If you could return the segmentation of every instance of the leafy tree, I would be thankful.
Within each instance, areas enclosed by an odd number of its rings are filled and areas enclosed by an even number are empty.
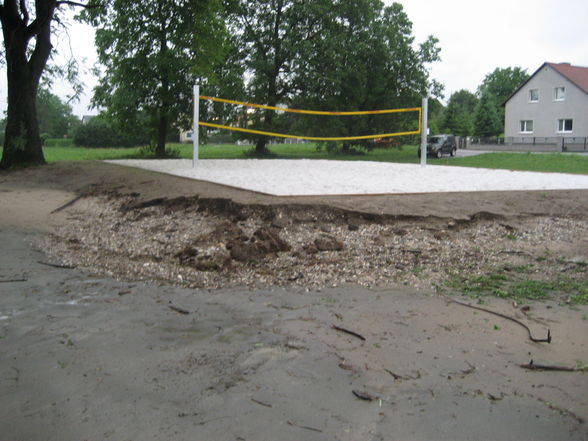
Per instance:
[[[492,72],[486,75],[482,83],[478,88],[478,97],[486,93],[492,96],[498,113],[501,125],[501,133],[504,129],[504,110],[503,103],[530,77],[526,70],[520,67],[497,68]]]
[[[94,91],[93,105],[105,107],[112,118],[129,127],[138,125],[141,115],[148,114],[156,137],[156,157],[165,157],[165,143],[171,126],[188,127],[192,108],[192,87],[197,80],[202,85],[213,73],[213,67],[222,55],[222,44],[225,38],[220,0],[146,0],[131,3],[123,0],[93,0],[100,8],[85,11],[83,18],[97,28],[95,40],[99,61],[104,67],[98,85]]]
[[[443,125],[443,130],[453,133],[460,136],[469,136],[473,135],[474,125],[474,114],[478,101],[475,95],[466,90],[461,90],[452,94],[445,110]]]
[[[150,138],[150,134],[149,127],[150,121],[148,116],[144,114],[137,118],[136,124],[130,127],[121,125],[107,113],[103,113],[94,117],[84,124],[82,124],[75,130],[74,139],[74,145],[82,147],[100,148],[113,147],[128,147],[149,144]]]
[[[79,120],[73,115],[71,106],[61,100],[61,99],[44,88],[41,88],[38,93],[37,100],[37,109],[40,134],[52,138],[61,138],[68,135],[78,126]]]
[[[214,81],[210,81],[200,90],[206,95],[229,98],[240,101],[247,101],[245,90],[245,68],[242,62],[242,57],[235,36],[228,34],[223,46],[225,47],[225,56],[223,62],[216,65],[213,73]],[[226,105],[216,102],[200,101],[200,119],[207,121],[214,119],[220,124],[228,125],[243,122],[246,109],[238,106]],[[238,133],[233,131],[225,133],[220,136],[228,136],[228,139],[236,140],[242,138]],[[204,140],[208,140],[208,130],[204,127],[200,127],[200,139]]]
[[[439,50],[436,38],[430,37],[415,50],[411,22],[399,2],[386,7],[380,0],[340,0],[325,6],[322,16],[316,17],[321,27],[316,31],[317,38],[307,40],[304,55],[305,62],[295,66],[294,77],[299,93],[295,100],[296,105],[301,107],[342,111],[409,107],[420,106],[421,98],[431,91],[435,97],[441,94],[441,86],[429,77],[427,65],[439,59]],[[415,114],[400,114],[393,117],[377,115],[368,117],[324,118],[309,117],[299,118],[300,128],[305,127],[318,136],[346,136],[399,131],[416,122]],[[352,145],[364,144],[344,142],[341,148],[348,152]]]
[[[434,98],[430,98],[428,104],[428,127],[430,135],[441,133],[441,129],[443,125],[444,116],[445,108],[442,103],[438,99]]]
[[[121,146],[118,133],[107,120],[104,116],[95,116],[86,123],[79,126],[76,131],[74,137],[74,145],[82,147],[110,147]]]
[[[241,54],[244,68],[250,77],[247,86],[247,94],[250,100],[272,106],[285,103],[294,91],[294,84],[292,80],[292,70],[296,64],[301,62],[302,47],[310,37],[307,16],[312,14],[312,9],[330,3],[323,0],[313,2],[305,0],[237,0],[231,3],[228,13],[230,30],[234,35]],[[251,117],[256,127],[268,130],[275,130],[276,116],[274,111],[267,110],[263,112],[257,112]],[[268,154],[266,136],[256,137],[255,155],[262,156]]]
[[[497,68],[491,73],[487,74],[482,83],[478,89],[478,94],[481,96],[485,92],[493,96],[498,105],[502,105],[509,96],[529,78],[527,70],[520,67]]]
[[[497,136],[502,133],[502,126],[494,99],[489,93],[483,93],[476,109],[474,119],[474,136],[487,137]]]
[[[48,0],[4,0],[0,5],[0,20],[2,27],[4,48],[3,55],[7,70],[8,101],[4,147],[0,168],[8,168],[19,164],[30,163],[45,164],[37,117],[37,94],[40,82],[53,49],[51,38],[53,24],[61,22],[58,16],[64,6],[85,7],[84,1]]]

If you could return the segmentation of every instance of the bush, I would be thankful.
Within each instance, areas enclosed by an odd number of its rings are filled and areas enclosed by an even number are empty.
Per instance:
[[[98,117],[95,117],[85,124],[78,127],[74,136],[74,142],[76,146],[87,147],[109,147],[122,146],[115,130],[105,121]]]
[[[92,118],[88,123],[79,126],[75,133],[73,141],[76,146],[97,148],[120,147],[129,147],[149,144],[150,140],[147,131],[144,127],[135,127],[131,130],[118,129],[106,119],[100,116]]]

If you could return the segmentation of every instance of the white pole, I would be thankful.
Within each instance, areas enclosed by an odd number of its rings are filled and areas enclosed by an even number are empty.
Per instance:
[[[193,88],[194,110],[193,121],[193,136],[192,134],[193,142],[193,168],[196,167],[199,155],[199,100],[199,85],[195,85]]]
[[[421,166],[426,166],[427,158],[427,143],[428,121],[428,97],[422,98],[422,116],[421,139]]]

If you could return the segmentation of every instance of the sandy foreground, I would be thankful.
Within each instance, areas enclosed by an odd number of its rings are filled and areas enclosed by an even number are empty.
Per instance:
[[[530,342],[523,327],[497,317],[459,305],[429,291],[393,286],[368,289],[350,285],[308,291],[299,287],[284,288],[199,290],[104,277],[80,268],[60,268],[56,259],[41,253],[35,244],[42,235],[67,222],[76,205],[51,213],[83,192],[140,192],[144,198],[193,194],[226,198],[245,203],[280,204],[280,199],[108,164],[72,163],[0,174],[0,432],[6,440],[413,440],[587,440],[588,380],[587,372],[529,371],[519,366],[530,362],[567,366],[588,362],[588,306],[573,308],[553,302],[533,302],[527,316],[505,300],[491,299],[483,306],[527,322],[535,337],[545,337],[548,328],[554,337],[551,344]],[[543,193],[524,192],[436,195],[302,199],[293,203],[329,205],[391,215],[430,216],[431,212],[449,219],[462,219],[485,211],[509,217],[520,213],[586,217],[588,194],[584,190]]]

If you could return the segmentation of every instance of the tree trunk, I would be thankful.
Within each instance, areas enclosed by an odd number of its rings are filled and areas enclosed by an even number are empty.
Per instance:
[[[270,152],[267,146],[268,139],[267,136],[261,136],[256,140],[255,151],[255,157],[261,157],[268,156]],[[270,130],[272,125],[273,117],[273,111],[266,110],[264,118],[264,126],[265,130]]]
[[[36,109],[37,86],[25,77],[9,80],[8,85],[9,92],[8,97],[8,106],[3,156],[0,164],[0,168],[5,169],[21,164],[44,164],[45,160],[40,137]]]
[[[159,121],[158,132],[158,139],[155,151],[155,156],[158,158],[165,158],[166,154],[166,141],[167,137],[168,123],[169,119],[167,114],[167,110],[160,109]]]
[[[170,85],[167,62],[168,45],[167,26],[167,17],[165,13],[163,3],[159,2],[157,6],[157,11],[159,19],[159,33],[158,37],[159,43],[159,65],[158,70],[161,72],[159,96],[160,102],[158,111],[159,117],[157,143],[155,153],[156,158],[165,158],[166,152],[165,148],[169,123],[169,111],[170,107],[169,103]]]
[[[29,18],[22,2],[21,7],[22,18],[18,16],[15,1],[8,1],[0,11],[4,41],[7,75],[8,96],[7,119],[3,154],[0,163],[0,168],[6,169],[16,165],[27,164],[41,164],[45,163],[39,131],[36,108],[36,99],[40,79],[52,49],[51,42],[51,24],[55,7],[55,1],[36,2],[36,19],[29,25]],[[34,39],[35,43],[34,49],[29,53],[29,42]]]
[[[278,104],[278,81],[280,74],[280,69],[283,64],[282,55],[282,43],[280,35],[280,30],[282,26],[284,2],[283,0],[278,0],[275,6],[275,18],[273,23],[272,36],[272,41],[271,45],[273,50],[272,69],[268,74],[267,95],[267,105],[274,107]],[[257,139],[255,150],[255,155],[259,157],[267,156],[271,153],[267,147],[268,139],[265,135]],[[265,111],[264,120],[264,124],[265,130],[271,131],[273,129],[272,125],[275,111],[269,109]]]

